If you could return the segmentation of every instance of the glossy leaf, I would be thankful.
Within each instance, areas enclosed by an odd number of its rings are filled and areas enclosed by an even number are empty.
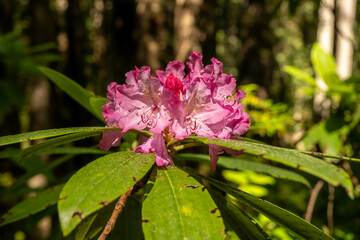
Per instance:
[[[142,179],[155,162],[155,158],[154,154],[147,154],[135,153],[131,151],[109,154],[90,163],[74,174],[66,184],[60,195],[58,207],[59,216],[62,230],[65,236],[69,234],[81,221],[94,212],[100,209],[117,198],[135,184],[137,180]]]
[[[89,100],[89,102],[92,108],[94,115],[99,119],[105,123],[105,121],[102,115],[102,110],[103,112],[102,106],[105,105],[106,102],[109,101],[107,98],[95,97],[91,97]]]
[[[216,205],[214,203],[205,187],[187,174],[178,168],[169,166],[167,170],[158,170],[158,175],[155,183],[143,204],[143,229],[146,240],[155,239],[224,239],[224,232],[225,228]]]
[[[101,150],[97,147],[98,148],[80,147],[58,147],[56,148],[46,149],[39,153],[40,155],[44,155],[63,154],[98,154],[102,155],[110,153],[111,152],[105,152]]]
[[[47,189],[41,192],[37,193],[35,197],[30,197],[24,200],[16,205],[4,214],[0,219],[0,227],[19,220],[26,218],[47,208],[56,204],[58,200],[58,197],[63,186],[64,185],[59,185],[54,187]]]
[[[68,143],[80,140],[90,137],[96,136],[101,134],[103,132],[98,130],[98,131],[85,132],[81,132],[55,138],[47,140],[46,140],[35,145],[29,147],[22,151],[20,155],[20,160],[23,160],[32,156],[39,153],[44,150]]]
[[[271,239],[258,224],[249,216],[242,210],[237,206],[232,203],[229,198],[224,198],[220,193],[213,190],[208,190],[217,205],[220,211],[225,223],[229,225],[233,231],[237,234],[240,239],[245,240],[252,240]]]
[[[89,102],[89,99],[95,96],[77,83],[71,79],[60,73],[54,70],[44,67],[38,67],[39,70],[54,83],[62,90],[86,109],[91,113],[94,113],[92,107]]]
[[[317,158],[299,152],[299,151],[272,146],[251,142],[237,140],[196,137],[190,137],[187,139],[192,139],[200,141],[206,144],[213,144],[240,151],[252,155],[261,156],[262,158],[277,162],[300,170],[318,177],[326,181],[335,186],[342,185],[347,191],[349,196],[353,199],[353,186],[349,176],[343,169]]]
[[[0,137],[0,146],[12,144],[27,141],[45,138],[60,136],[74,133],[83,132],[98,132],[104,130],[121,130],[120,128],[100,127],[72,127],[74,128],[69,128],[53,129],[36,131],[32,132],[24,133],[13,135],[9,135]]]
[[[281,225],[288,230],[292,232],[300,237],[305,239],[320,240],[333,239],[313,225],[296,215],[265,200],[255,197],[240,190],[233,188],[226,184],[211,178],[199,175],[188,169],[186,171],[193,175],[201,178],[209,183],[213,186],[222,191],[224,191],[235,198],[241,203],[261,213],[276,223]]]
[[[286,179],[298,182],[310,187],[310,183],[308,182],[306,178],[294,172],[284,169],[253,161],[243,160],[252,157],[246,154],[242,154],[238,158],[224,157],[220,156],[217,165],[230,169],[239,170],[237,169],[245,170],[249,170],[260,173],[264,173],[274,177],[282,179]],[[196,161],[201,161],[210,162],[210,158],[209,155],[201,154],[182,153],[175,156],[189,160]]]

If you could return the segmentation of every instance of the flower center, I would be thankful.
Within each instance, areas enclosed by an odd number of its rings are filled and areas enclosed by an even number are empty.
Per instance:
[[[170,73],[166,80],[165,85],[166,88],[172,91],[174,91],[178,92],[178,91],[182,92],[183,88],[183,85],[181,81],[172,74],[174,73]]]

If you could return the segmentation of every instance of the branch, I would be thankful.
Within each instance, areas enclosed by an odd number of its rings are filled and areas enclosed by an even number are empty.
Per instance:
[[[128,197],[131,195],[133,188],[130,188],[126,193],[122,194],[115,206],[114,210],[112,214],[103,231],[98,239],[99,240],[105,240],[112,230],[114,229],[116,221],[118,217],[122,211],[125,206],[125,203]]]
[[[328,227],[329,235],[332,236],[334,228],[333,212],[334,200],[335,196],[334,195],[335,190],[334,186],[329,184],[329,194],[328,198],[327,213]]]
[[[309,222],[311,222],[311,220],[313,212],[317,197],[320,191],[323,186],[324,182],[323,180],[319,180],[314,187],[311,192],[310,197],[304,219]]]
[[[318,157],[323,157],[336,159],[340,160],[353,161],[360,162],[360,159],[356,158],[341,156],[331,155],[318,152],[304,151],[299,151],[302,153],[313,156]]]
[[[111,216],[105,227],[103,231],[99,237],[98,240],[105,240],[112,230],[114,229],[116,221],[118,217],[121,213],[123,209],[125,206],[126,200],[132,195],[145,186],[151,175],[151,173],[155,165],[153,165],[146,175],[131,188],[129,188],[129,190],[123,194],[121,196],[116,204]]]
[[[355,195],[358,196],[360,192],[360,184],[358,179],[354,174],[352,170],[351,166],[349,162],[343,162],[343,166],[345,171],[348,173],[355,188]]]

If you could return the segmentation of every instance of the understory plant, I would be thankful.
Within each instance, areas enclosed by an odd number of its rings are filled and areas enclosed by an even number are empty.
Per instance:
[[[251,217],[258,212],[288,230],[290,234],[302,239],[332,239],[329,235],[300,217],[278,206],[245,192],[218,178],[216,173],[223,170],[241,171],[248,170],[299,183],[310,188],[309,175],[322,179],[332,185],[345,187],[349,197],[353,198],[353,186],[349,176],[342,168],[322,159],[323,153],[305,152],[272,146],[242,137],[250,126],[249,115],[244,111],[241,102],[246,93],[236,87],[236,81],[232,76],[222,72],[222,63],[215,58],[211,59],[211,64],[204,67],[201,54],[194,52],[189,57],[187,75],[183,62],[170,62],[164,71],[158,70],[152,77],[150,67],[141,67],[127,73],[125,84],[111,83],[108,87],[107,98],[97,97],[70,79],[53,70],[42,67],[37,68],[61,89],[106,125],[99,126],[53,129],[0,137],[0,146],[46,138],[41,142],[20,150],[4,150],[2,156],[16,156],[20,165],[37,155],[60,154],[64,155],[43,166],[48,170],[83,153],[103,155],[72,174],[68,179],[61,179],[48,188],[37,192],[35,196],[27,198],[11,208],[1,218],[1,228],[57,205],[57,212],[63,237],[75,239],[224,239],[236,236],[241,239],[270,239],[269,235]],[[68,147],[71,142],[102,135],[99,145],[101,150],[94,148]],[[34,168],[11,185],[2,195],[6,197],[11,192],[22,187],[25,181],[40,171]],[[327,154],[326,158],[339,158]]]

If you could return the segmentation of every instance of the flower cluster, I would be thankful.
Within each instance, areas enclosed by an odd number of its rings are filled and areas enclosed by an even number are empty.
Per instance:
[[[183,63],[174,61],[169,63],[164,71],[160,70],[156,71],[156,78],[150,75],[151,67],[136,68],[126,74],[126,84],[120,85],[114,82],[109,85],[107,96],[109,100],[103,107],[103,115],[108,127],[120,127],[122,131],[105,131],[99,145],[102,150],[107,151],[110,147],[119,145],[120,140],[124,133],[131,129],[140,130],[148,130],[154,134],[142,143],[134,150],[145,153],[153,152],[156,156],[156,162],[158,166],[173,164],[170,158],[165,144],[164,135],[171,136],[175,139],[181,140],[193,134],[204,137],[233,138],[243,134],[250,127],[249,116],[243,109],[240,100],[245,97],[245,93],[240,89],[236,91],[236,80],[232,76],[222,72],[223,64],[215,58],[211,59],[211,64],[204,67],[202,63],[202,54],[193,51],[190,56],[187,65],[189,73],[184,72],[185,67]],[[209,150],[211,161],[211,171],[215,169],[218,153],[222,151],[221,147],[210,145]]]

